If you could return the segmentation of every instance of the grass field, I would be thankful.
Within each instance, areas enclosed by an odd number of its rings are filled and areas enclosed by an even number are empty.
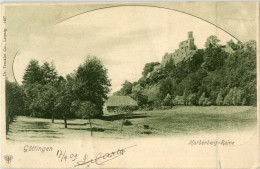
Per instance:
[[[124,126],[122,134],[120,131],[121,119],[116,115],[111,114],[103,116],[102,119],[93,119],[92,123],[94,130],[94,137],[105,138],[114,138],[121,139],[126,138],[149,137],[161,137],[173,135],[183,135],[207,133],[213,133],[218,131],[225,132],[245,130],[255,128],[257,123],[257,111],[256,107],[238,106],[219,107],[217,106],[201,107],[197,106],[181,106],[179,107],[175,107],[169,110],[136,111],[128,117],[132,124],[128,126]],[[88,120],[76,119],[72,120],[68,120],[68,129],[64,128],[63,120],[55,120],[55,123],[51,123],[51,119],[32,118],[28,117],[18,116],[10,126],[10,131],[7,136],[7,140],[18,141],[45,141],[43,142],[61,141],[64,139],[85,139],[90,137],[90,130]]]

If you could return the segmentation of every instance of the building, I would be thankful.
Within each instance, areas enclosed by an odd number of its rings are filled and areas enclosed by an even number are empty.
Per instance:
[[[126,106],[130,107],[134,109],[137,109],[138,107],[138,105],[136,101],[134,100],[129,96],[110,96],[106,102],[105,103],[105,112],[112,112],[117,108],[122,106]]]
[[[183,59],[187,59],[192,56],[196,52],[197,48],[194,42],[193,32],[188,32],[188,36],[187,40],[183,41],[179,43],[179,48],[174,51],[174,53],[167,53],[164,55],[162,60],[161,63],[162,66],[166,66],[165,65],[170,59],[171,58],[173,59],[175,63],[177,63],[183,60]]]

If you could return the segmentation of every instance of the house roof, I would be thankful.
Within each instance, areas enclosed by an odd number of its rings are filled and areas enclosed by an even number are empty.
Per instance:
[[[110,96],[106,102],[106,104],[105,102],[106,106],[138,106],[136,101],[134,100],[129,96]]]

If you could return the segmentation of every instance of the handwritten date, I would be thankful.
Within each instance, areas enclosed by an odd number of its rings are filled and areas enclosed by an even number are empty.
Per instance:
[[[135,145],[121,149],[119,148],[118,150],[107,153],[98,153],[94,155],[94,158],[92,158],[88,159],[88,155],[86,153],[81,159],[78,155],[77,153],[66,153],[66,151],[64,150],[58,150],[56,154],[56,155],[61,162],[69,160],[71,161],[75,161],[77,163],[73,166],[75,167],[82,166],[89,167],[91,164],[102,165],[109,161],[110,161],[123,155],[127,151],[125,150],[136,146],[137,145]],[[77,160],[78,158],[80,159],[78,160]]]

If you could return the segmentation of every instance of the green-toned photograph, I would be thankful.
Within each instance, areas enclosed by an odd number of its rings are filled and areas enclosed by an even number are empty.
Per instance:
[[[2,4],[2,100],[1,105],[2,165],[7,168],[182,168],[206,169],[239,168],[255,168],[259,138],[258,134],[257,67],[259,29],[258,2],[104,2],[92,3],[50,3]]]
[[[194,134],[202,132],[214,132],[218,130],[234,130],[252,127],[256,127],[256,40],[250,40],[243,42],[212,24],[195,17],[173,10],[142,6],[123,6],[102,9],[73,16],[46,28],[35,30],[26,39],[16,39],[23,42],[26,47],[19,49],[15,55],[12,66],[13,76],[6,76],[6,127],[7,139],[18,141],[48,141],[80,137],[84,135],[117,138],[163,136],[181,134]],[[158,20],[167,17],[166,22]],[[27,27],[19,31],[28,31]],[[17,23],[10,23],[10,27],[15,25]],[[206,30],[202,32],[201,27]],[[113,15],[119,13],[123,15]]]

